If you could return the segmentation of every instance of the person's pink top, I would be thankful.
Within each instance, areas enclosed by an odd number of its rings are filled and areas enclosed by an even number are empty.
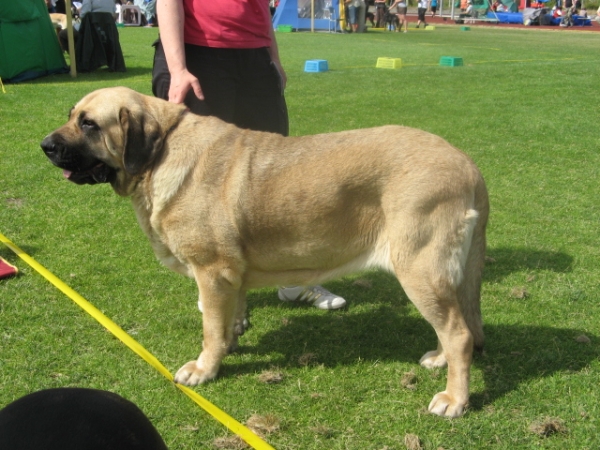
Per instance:
[[[269,29],[272,25],[268,0],[184,0],[185,25],[184,30],[184,43],[201,46],[221,48],[255,48],[268,47],[272,44],[269,35]]]

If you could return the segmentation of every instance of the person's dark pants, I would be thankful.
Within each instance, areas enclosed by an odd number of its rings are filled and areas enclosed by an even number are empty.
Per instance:
[[[386,9],[385,5],[381,5],[381,7],[378,3],[376,6],[375,21],[376,25],[375,26],[376,28],[380,28],[385,26],[385,21],[384,17],[385,15]]]
[[[281,76],[272,62],[267,48],[251,49],[224,49],[203,47],[185,44],[187,69],[198,78],[205,98],[204,102],[199,100],[191,88],[183,102],[194,113],[201,115],[212,115],[241,128],[279,133],[285,136],[289,135],[289,128],[287,108],[283,94]],[[152,82],[152,91],[156,97],[168,100],[170,76],[162,44],[156,41]]]

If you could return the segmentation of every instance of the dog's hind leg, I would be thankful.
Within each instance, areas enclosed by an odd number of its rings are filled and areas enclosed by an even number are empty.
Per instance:
[[[427,367],[439,367],[448,364],[448,371],[446,389],[435,395],[429,406],[429,411],[440,416],[457,417],[461,415],[468,402],[469,394],[470,369],[473,347],[473,338],[463,317],[457,297],[451,286],[443,286],[434,281],[434,276],[425,269],[421,269],[402,274],[401,283],[407,295],[434,329],[438,338],[438,349],[432,352],[428,352],[421,360],[421,364]]]
[[[239,274],[226,265],[215,265],[207,267],[194,267],[193,271],[196,279],[202,300],[203,316],[203,347],[198,359],[187,363],[179,369],[175,376],[175,382],[187,385],[197,385],[216,377],[223,358],[236,344],[235,332],[236,316],[242,313],[239,309],[238,304],[240,297],[241,278]],[[245,304],[242,310],[245,314]]]
[[[240,291],[238,298],[237,307],[235,317],[233,341],[228,350],[229,354],[236,351],[238,346],[238,337],[243,335],[250,327],[249,317],[247,311],[246,291]],[[202,300],[199,294],[198,308],[201,313],[203,312]]]
[[[482,342],[483,337],[479,307],[479,289],[480,271],[476,274],[464,270],[483,258],[480,247],[472,247],[474,234],[481,232],[477,227],[478,213],[469,209],[462,218],[445,214],[437,218],[435,226],[427,227],[427,223],[421,223],[421,232],[420,239],[413,239],[413,243],[419,243],[406,251],[397,253],[398,245],[391,245],[391,255],[401,255],[398,260],[393,262],[397,276],[407,295],[434,329],[438,338],[438,349],[425,354],[421,360],[422,365],[429,368],[448,366],[448,372],[446,389],[435,396],[429,406],[429,411],[441,416],[456,417],[461,416],[468,402],[469,394],[470,368],[475,338]],[[472,294],[476,292],[477,296],[469,299],[460,298],[465,292],[465,283]],[[470,307],[469,302],[475,302],[476,306]]]
[[[234,328],[233,341],[228,350],[230,354],[231,353],[237,350],[238,344],[238,337],[243,335],[250,326],[247,310],[246,291],[240,291],[238,298],[236,312],[235,317]]]
[[[480,352],[483,350],[484,336],[480,305],[480,292],[485,253],[485,230],[487,217],[481,217],[471,210],[470,217],[466,217],[467,221],[473,221],[472,225],[466,227],[465,242],[471,245],[462,247],[459,252],[467,255],[464,264],[457,260],[463,259],[462,255],[455,254],[453,259],[461,266],[457,269],[463,274],[454,282],[458,282],[457,296],[464,319],[474,339],[474,349]],[[438,348],[425,354],[420,360],[420,364],[427,368],[445,367],[447,363],[441,343],[438,342]]]

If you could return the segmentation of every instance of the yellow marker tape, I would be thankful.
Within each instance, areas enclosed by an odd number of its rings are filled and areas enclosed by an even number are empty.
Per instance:
[[[0,233],[0,241],[62,292],[70,298],[126,345],[170,381],[173,381],[173,376],[162,363],[104,314],[58,278]],[[208,413],[256,450],[274,450],[274,448],[260,438],[249,429],[224,412],[194,391],[182,385],[175,383],[176,387],[184,393]]]

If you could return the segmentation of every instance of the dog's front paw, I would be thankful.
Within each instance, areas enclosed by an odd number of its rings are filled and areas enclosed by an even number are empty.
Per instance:
[[[461,416],[463,413],[467,403],[466,401],[458,401],[454,399],[444,391],[434,396],[428,407],[429,412],[444,417],[455,418]]]
[[[174,378],[174,381],[179,384],[190,386],[194,386],[216,378],[217,373],[212,373],[198,367],[198,361],[194,360],[187,363],[178,370]]]
[[[420,365],[424,367],[430,369],[447,367],[445,366],[448,364],[443,352],[440,353],[437,349],[426,353],[420,360]]]

